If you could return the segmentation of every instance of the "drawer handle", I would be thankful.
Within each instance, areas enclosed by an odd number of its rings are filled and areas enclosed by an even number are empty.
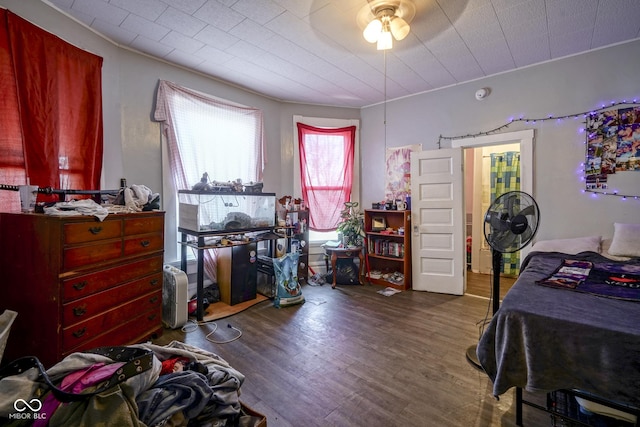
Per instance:
[[[148,240],[144,240],[140,242],[141,246],[144,247],[148,247],[150,245],[150,241]]]
[[[159,298],[156,296],[155,296],[151,298],[150,297],[149,301],[152,305],[153,304],[157,302]]]
[[[94,227],[89,228],[89,230],[93,235],[97,235],[98,234],[102,231],[102,227],[98,226]]]
[[[158,279],[152,279],[150,282],[150,286],[155,286],[159,283]]]
[[[79,317],[84,315],[87,312],[86,305],[81,305],[83,306],[75,307],[73,308],[73,312],[75,316]]]
[[[87,284],[87,282],[85,281],[81,281],[83,282],[80,282],[73,284],[73,288],[77,290],[81,290],[85,288]]]
[[[72,334],[75,338],[79,338],[83,336],[86,332],[86,327],[83,327],[83,328],[73,332],[73,334]]]
[[[150,321],[155,319],[158,316],[155,314],[151,314],[153,315],[148,316],[148,320]]]

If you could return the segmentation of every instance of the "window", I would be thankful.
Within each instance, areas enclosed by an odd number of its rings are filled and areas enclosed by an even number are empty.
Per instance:
[[[187,189],[200,180],[203,173],[208,172],[211,179],[226,182],[241,178],[243,182],[258,181],[262,178],[263,167],[262,130],[262,114],[260,110],[225,103],[211,96],[179,86],[169,82],[161,81],[158,96],[164,98],[165,106],[158,105],[156,112],[156,120],[166,120],[164,130],[169,150],[169,158],[175,183],[182,189]]]
[[[345,201],[358,201],[359,187],[358,179],[359,175],[358,120],[350,120],[311,118],[294,116],[294,133],[296,137],[294,144],[294,194],[301,194],[310,210],[310,241],[322,242],[337,239],[335,227],[339,220],[339,215],[343,208]]]
[[[178,242],[176,218],[177,214],[177,190],[190,188],[199,181],[204,173],[208,173],[210,180],[225,182],[241,179],[244,183],[261,181],[264,167],[263,146],[263,116],[261,110],[232,104],[209,95],[166,81],[160,81],[158,91],[155,119],[162,122],[162,131],[167,144],[163,144],[163,167],[171,172],[163,174],[164,209],[168,212],[175,212],[175,215],[167,215],[167,241]],[[170,260],[178,260],[178,245],[166,248],[166,257]],[[211,279],[213,273],[207,268],[207,273]]]

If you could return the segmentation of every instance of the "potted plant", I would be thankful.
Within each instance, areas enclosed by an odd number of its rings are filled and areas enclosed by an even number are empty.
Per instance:
[[[344,202],[345,207],[340,213],[341,220],[337,227],[337,232],[342,235],[342,240],[343,246],[348,247],[362,246],[365,235],[364,226],[364,215],[358,208],[359,202]]]

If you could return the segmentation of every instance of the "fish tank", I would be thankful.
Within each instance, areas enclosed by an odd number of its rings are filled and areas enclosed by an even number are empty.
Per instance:
[[[179,215],[178,224],[180,229],[197,232],[228,233],[254,231],[275,227],[276,213],[276,202],[275,193],[236,192],[228,191],[211,191],[179,190]]]

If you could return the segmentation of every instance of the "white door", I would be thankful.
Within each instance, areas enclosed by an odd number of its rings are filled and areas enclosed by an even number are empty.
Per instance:
[[[466,272],[464,220],[464,184],[462,166],[462,148],[454,148],[416,152],[411,154],[411,185],[412,249],[413,289],[417,290],[459,295],[464,295],[466,284],[465,276]]]

